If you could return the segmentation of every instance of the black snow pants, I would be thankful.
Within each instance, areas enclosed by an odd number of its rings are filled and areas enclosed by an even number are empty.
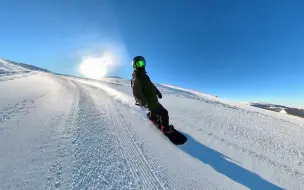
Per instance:
[[[157,122],[165,127],[168,127],[169,125],[169,117],[168,112],[159,102],[158,105],[156,109],[152,110],[150,110],[150,120]]]

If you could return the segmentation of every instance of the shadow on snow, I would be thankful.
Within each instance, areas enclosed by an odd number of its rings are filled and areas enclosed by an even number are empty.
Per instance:
[[[238,165],[230,161],[229,162],[229,158],[222,154],[198,142],[189,135],[184,133],[183,134],[189,139],[184,145],[179,148],[193,157],[198,159],[202,162],[211,166],[212,168],[226,176],[234,181],[243,185],[250,189],[268,189],[266,190],[275,189],[283,189],[262,178],[258,175],[250,171],[245,169]]]

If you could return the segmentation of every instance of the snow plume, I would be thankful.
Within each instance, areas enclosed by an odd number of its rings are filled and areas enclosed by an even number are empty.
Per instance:
[[[81,62],[79,66],[79,71],[83,76],[94,79],[100,79],[105,76],[116,71],[122,64],[122,60],[126,60],[128,56],[125,46],[121,43],[113,41],[110,41],[101,43],[91,44],[83,50],[78,53],[81,58]]]
[[[130,113],[137,115],[141,117],[146,115],[146,113],[147,109],[136,106],[135,107],[135,103],[134,98],[113,88],[109,87],[106,85],[99,82],[90,81],[79,79],[77,81],[82,83],[85,84],[93,86],[99,88],[105,92],[115,100],[120,102],[129,108]]]
[[[98,57],[84,57],[82,58],[82,62],[80,66],[80,71],[84,76],[95,79],[99,79],[106,75],[108,72],[116,63],[113,56],[109,53],[105,52],[102,56]]]
[[[123,103],[124,104],[130,104],[132,102],[131,97],[126,94],[123,93],[98,82],[82,80],[79,80],[79,82],[89,85],[97,87],[101,89],[114,98],[114,99],[119,101]]]

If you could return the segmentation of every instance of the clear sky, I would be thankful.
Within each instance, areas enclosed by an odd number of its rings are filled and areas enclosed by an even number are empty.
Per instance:
[[[304,1],[287,0],[258,0],[254,1],[234,0],[209,1],[199,0],[167,0],[163,1],[137,0],[95,0],[52,0],[23,1],[5,0],[0,2],[0,57],[35,65],[61,73],[80,75],[79,66],[85,56],[93,57],[99,56],[103,52],[110,52],[116,56],[120,66],[111,70],[108,74],[127,78],[131,77],[132,68],[130,63],[133,56],[142,55],[146,57],[147,63],[147,70],[152,80],[159,83],[166,83],[192,89],[219,96],[225,99],[240,101],[263,101],[304,107]]]

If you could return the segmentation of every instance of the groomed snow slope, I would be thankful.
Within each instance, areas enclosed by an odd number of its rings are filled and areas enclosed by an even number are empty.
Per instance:
[[[304,184],[303,153],[304,121],[291,117],[282,118],[282,114],[275,114],[259,109],[251,109],[202,96],[191,92],[164,86],[158,86],[163,94],[162,104],[169,110],[172,124],[188,137],[188,142],[181,146],[176,146],[169,142],[145,117],[146,113],[134,105],[129,79],[106,79],[102,82],[54,75],[48,73],[28,71],[26,75],[20,75],[17,69],[8,69],[10,65],[5,65],[0,81],[0,189],[282,189],[301,189]],[[0,63],[0,69],[4,65]]]

